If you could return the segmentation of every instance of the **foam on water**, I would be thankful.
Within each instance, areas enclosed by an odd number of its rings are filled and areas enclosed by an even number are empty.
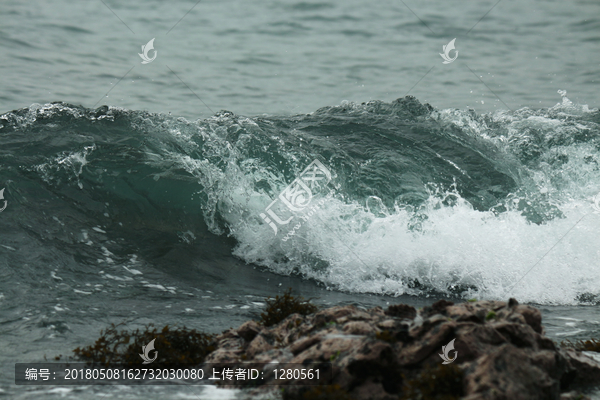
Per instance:
[[[476,119],[466,111],[442,110],[433,117],[451,123],[497,149],[506,164],[528,152],[539,152],[539,158],[514,175],[520,187],[489,210],[477,210],[460,195],[460,187],[434,188],[419,209],[396,203],[394,209],[388,209],[374,195],[365,202],[349,201],[342,194],[319,202],[309,218],[293,236],[274,235],[272,230],[257,217],[272,200],[263,193],[252,191],[252,184],[237,176],[235,187],[221,189],[229,193],[221,210],[237,210],[242,203],[246,215],[222,212],[239,244],[233,254],[250,263],[261,265],[282,274],[297,274],[322,282],[328,287],[344,291],[399,295],[408,294],[446,293],[467,298],[502,299],[513,296],[527,302],[571,304],[600,294],[600,278],[597,261],[600,250],[600,213],[593,208],[593,196],[600,190],[597,141],[577,141],[576,136],[589,128],[569,119],[590,112],[587,106],[575,106],[563,95],[563,102],[542,113],[524,109],[512,115],[502,112],[489,115]],[[491,131],[488,126],[500,122],[503,128]]]
[[[262,265],[282,274],[296,273],[323,282],[329,287],[348,291],[398,295],[426,293],[431,290],[461,295],[467,298],[505,298],[511,295],[530,302],[570,304],[576,301],[577,296],[583,293],[597,293],[600,286],[597,262],[600,245],[600,215],[594,214],[590,204],[578,201],[562,206],[566,217],[541,224],[532,224],[519,211],[509,211],[499,214],[474,210],[467,202],[455,194],[457,200],[453,206],[445,206],[440,198],[431,196],[421,213],[426,216],[415,230],[414,213],[399,208],[385,216],[377,216],[357,204],[349,205],[335,199],[329,199],[291,241],[285,243],[262,223],[246,223],[234,230],[240,244],[235,251],[236,255],[251,263]],[[318,267],[310,259],[326,261]]]
[[[600,114],[584,105],[573,104],[561,91],[562,102],[548,109],[503,111],[480,115],[471,110],[437,109],[408,97],[389,103],[374,101],[362,104],[346,103],[298,116],[247,118],[223,111],[206,120],[192,122],[167,116],[103,107],[93,111],[63,104],[38,105],[1,116],[8,133],[24,131],[47,152],[40,155],[38,146],[27,149],[37,161],[16,178],[40,180],[53,192],[47,197],[65,199],[52,209],[53,221],[41,224],[39,236],[52,238],[48,231],[70,244],[71,237],[58,232],[72,231],[81,243],[89,244],[89,260],[107,269],[97,273],[109,285],[139,285],[157,291],[173,293],[176,289],[138,278],[147,273],[127,248],[121,248],[113,239],[139,231],[120,232],[129,225],[171,232],[182,243],[209,251],[225,242],[225,234],[235,238],[234,256],[283,275],[298,275],[315,280],[332,289],[363,293],[461,296],[465,298],[505,299],[513,295],[522,301],[562,304],[596,301],[600,295],[600,277],[596,272],[600,238],[600,215],[595,213],[595,196],[600,190]],[[331,169],[332,178],[326,191],[315,193],[309,207],[294,214],[294,222],[275,233],[260,215],[315,158]],[[187,223],[194,214],[202,214],[206,229]],[[91,137],[70,135],[74,123]],[[21,171],[18,157],[9,171]],[[89,211],[85,217],[77,211],[82,203]],[[58,141],[46,132],[58,131]],[[139,246],[147,240],[142,236],[134,244]],[[32,217],[36,224],[47,219]]]

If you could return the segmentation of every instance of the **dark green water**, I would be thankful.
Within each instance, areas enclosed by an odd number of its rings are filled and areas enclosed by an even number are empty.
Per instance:
[[[95,110],[59,103],[22,109],[0,116],[0,178],[5,184],[0,253],[3,335],[5,365],[64,353],[87,341],[109,323],[126,321],[130,325],[178,323],[211,331],[220,331],[259,314],[265,297],[290,287],[322,304],[356,303],[367,307],[401,301],[420,306],[441,298],[517,299],[542,306],[548,332],[554,339],[599,336],[597,250],[600,240],[596,200],[600,171],[598,157],[600,114],[566,100],[551,109],[486,114],[436,109],[409,97],[389,103],[375,102],[327,107],[306,115],[250,118],[223,111],[206,120],[190,121],[157,114],[104,107]],[[279,223],[260,215],[277,215]]]

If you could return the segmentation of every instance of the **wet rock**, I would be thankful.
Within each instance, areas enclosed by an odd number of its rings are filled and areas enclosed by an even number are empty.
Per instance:
[[[375,333],[375,328],[370,324],[364,321],[353,321],[346,323],[343,327],[343,332],[350,334],[357,335],[367,335]]]
[[[508,322],[501,322],[492,325],[492,328],[501,335],[502,335],[504,339],[517,347],[526,347],[533,348],[537,343],[535,332],[526,325]]]
[[[560,396],[560,382],[550,377],[547,371],[529,362],[530,350],[523,351],[509,344],[503,344],[490,353],[482,356],[469,367],[466,376],[466,393],[476,393],[486,398],[514,400],[554,399],[558,400]]]
[[[457,361],[473,361],[484,355],[489,353],[502,344],[506,342],[506,338],[491,326],[472,323],[463,323],[457,325],[455,332],[456,339],[454,345],[455,348],[458,353]]]
[[[314,315],[314,325],[324,325],[331,322],[335,322],[342,317],[351,315],[358,310],[355,306],[338,306],[320,311]]]
[[[596,383],[596,384],[600,383],[600,367],[598,362],[581,352],[569,349],[565,350],[561,350],[560,354],[566,358],[568,373],[563,379],[563,384],[568,387],[575,386],[585,386]]]
[[[246,356],[250,359],[254,358],[257,354],[263,353],[273,348],[272,344],[270,343],[264,335],[257,335],[249,344],[245,350]]]
[[[367,310],[352,306],[337,306],[308,315],[292,314],[277,324],[267,327],[251,321],[218,337],[216,350],[207,357],[206,362],[236,362],[241,366],[259,362],[318,363],[331,369],[332,385],[320,387],[294,386],[303,382],[291,380],[286,383],[284,398],[399,399],[444,395],[448,399],[482,400],[497,399],[554,399],[568,400],[576,397],[574,390],[583,385],[600,381],[600,363],[580,352],[558,348],[544,333],[540,310],[512,299],[508,302],[483,301],[455,304],[443,299],[420,311],[406,305],[393,305],[384,310],[379,307]],[[278,391],[277,387],[264,385],[257,388],[272,394]],[[452,394],[445,389],[444,385],[453,385]]]
[[[423,309],[422,314],[428,316],[438,314],[446,315],[447,308],[455,304],[453,302],[442,299],[434,303],[430,306]]]
[[[323,340],[324,335],[314,335],[316,336],[305,337],[293,343],[289,348],[292,354],[296,355],[300,353]]]
[[[257,322],[253,321],[248,321],[239,327],[237,330],[237,334],[245,340],[249,342],[253,340],[262,328]]]
[[[386,315],[403,319],[409,319],[411,320],[415,318],[417,314],[417,312],[415,308],[411,306],[403,304],[399,304],[397,305],[390,305],[385,312]]]

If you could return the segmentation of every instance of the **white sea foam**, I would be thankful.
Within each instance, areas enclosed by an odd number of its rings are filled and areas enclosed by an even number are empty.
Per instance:
[[[458,294],[468,297],[503,299],[512,296],[524,301],[567,304],[574,302],[577,294],[596,291],[600,284],[597,263],[600,244],[600,215],[594,214],[590,204],[576,201],[564,207],[565,218],[558,218],[539,225],[530,222],[516,210],[498,214],[474,210],[466,201],[459,201],[452,207],[443,206],[439,198],[431,197],[427,203],[426,219],[418,231],[409,229],[412,214],[404,210],[397,210],[386,217],[377,217],[357,205],[349,205],[334,199],[328,201],[290,243],[283,243],[280,236],[275,236],[269,227],[258,223],[239,227],[235,232],[240,244],[234,253],[246,261],[265,266],[282,274],[298,273],[318,280],[333,288],[347,291],[399,295],[407,293],[419,294],[424,287],[443,292],[456,288]],[[320,269],[307,261],[307,254],[328,262],[328,267]],[[421,287],[414,287],[415,281],[420,283]]]
[[[594,213],[592,198],[599,190],[600,173],[587,155],[597,153],[592,142],[574,143],[570,137],[581,129],[556,115],[580,115],[589,111],[586,106],[576,106],[564,99],[544,115],[525,109],[509,118],[505,112],[498,112],[488,118],[505,121],[505,131],[492,137],[480,121],[469,120],[469,113],[449,110],[440,113],[437,118],[471,131],[472,135],[497,147],[506,163],[520,150],[531,150],[529,142],[534,135],[548,136],[545,140],[564,141],[564,146],[555,145],[542,155],[539,168],[526,175],[512,175],[525,193],[513,193],[503,202],[503,212],[475,210],[455,189],[434,191],[419,210],[400,206],[395,209],[372,212],[365,205],[348,201],[339,196],[320,202],[310,219],[305,219],[294,236],[285,236],[295,222],[281,228],[277,235],[259,218],[247,217],[261,213],[272,200],[261,193],[252,193],[252,182],[246,185],[239,178],[222,208],[238,242],[234,254],[248,262],[263,266],[282,274],[297,274],[323,282],[328,287],[346,291],[396,295],[421,294],[433,291],[483,299],[504,299],[515,296],[522,301],[552,304],[573,304],[581,293],[597,294],[600,287],[598,260],[600,253],[600,214]],[[541,207],[544,211],[552,208],[556,216],[537,221],[528,218],[522,207]],[[558,168],[550,165],[550,158],[563,156],[566,161]],[[300,220],[301,211],[294,221]]]

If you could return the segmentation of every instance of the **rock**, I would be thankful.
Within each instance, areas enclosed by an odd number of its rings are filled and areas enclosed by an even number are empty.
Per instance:
[[[411,320],[415,318],[417,314],[416,309],[412,306],[401,304],[396,305],[390,305],[385,312],[385,314],[393,317],[409,319]]]
[[[492,328],[501,335],[502,335],[505,340],[517,347],[526,347],[533,348],[537,343],[537,339],[534,335],[536,334],[529,326],[510,322],[500,322],[498,323],[492,324]]]
[[[423,315],[432,315],[439,314],[446,315],[447,307],[454,305],[454,303],[450,301],[444,300],[443,299],[434,303],[430,306],[429,307],[425,307],[422,312]]]
[[[429,330],[424,331],[418,330],[422,336],[419,340],[415,340],[409,345],[403,348],[398,355],[397,361],[399,366],[405,367],[409,367],[422,362],[427,358],[433,358],[441,348],[451,340],[456,327],[456,323],[449,323],[447,324],[441,323]],[[415,337],[415,333],[411,333],[411,337]]]
[[[540,310],[530,306],[523,305],[519,305],[513,308],[515,312],[520,313],[524,318],[527,324],[532,327],[535,332],[542,334],[543,332],[541,323],[542,319]]]
[[[248,342],[252,341],[260,331],[262,329],[260,325],[255,321],[248,321],[241,325],[237,330],[237,334],[241,337]]]
[[[418,323],[415,323],[410,329],[410,334],[411,338],[419,338],[436,327],[438,325],[451,321],[446,317],[442,315],[438,314],[425,319]]]
[[[326,324],[330,322],[337,322],[338,319],[352,314],[359,310],[354,306],[338,306],[320,311],[314,315],[314,325],[322,325]]]
[[[581,352],[569,349],[565,350],[561,350],[560,352],[566,359],[569,371],[568,376],[564,376],[563,383],[567,386],[577,385],[582,386],[600,382],[600,370],[599,363]]]
[[[363,321],[351,321],[343,325],[343,332],[350,334],[357,335],[366,335],[375,333],[375,328],[367,322]]]
[[[377,306],[373,308],[366,311],[370,314],[370,315],[383,317],[386,313],[381,307]],[[412,308],[414,311],[414,308],[410,306],[406,306]],[[416,311],[415,309],[415,313],[416,315]]]
[[[207,356],[206,362],[224,363],[233,362],[241,366],[272,362],[328,365],[333,380],[329,386],[298,386],[303,380],[291,380],[285,383],[284,399],[312,398],[367,399],[400,399],[405,395],[414,398],[426,398],[434,393],[448,399],[480,400],[501,399],[545,399],[568,400],[577,398],[573,389],[595,382],[600,384],[600,363],[580,352],[558,348],[544,333],[540,310],[512,299],[508,302],[482,301],[456,304],[442,299],[418,312],[411,305],[393,305],[384,311],[380,307],[364,310],[354,306],[337,306],[308,315],[292,314],[276,325],[265,327],[251,321],[218,337],[217,350]],[[266,381],[259,387],[272,394],[278,390],[276,386],[268,386]],[[453,385],[453,395],[449,394],[444,385]]]
[[[247,358],[250,359],[254,358],[257,354],[263,353],[273,348],[272,344],[269,342],[265,336],[261,334],[256,336],[249,344],[245,351]]]
[[[475,360],[489,353],[502,344],[506,342],[506,338],[491,326],[472,323],[462,323],[457,325],[455,332],[456,339],[454,345],[455,348],[458,353],[457,360],[468,362]],[[450,337],[444,345],[452,339]]]
[[[481,394],[483,398],[515,400],[533,400],[538,399],[543,400],[560,399],[560,385],[559,381],[552,379],[546,371],[528,362],[529,351],[523,351],[509,344],[503,344],[490,353],[482,356],[469,367],[466,376],[466,391],[470,394]]]
[[[372,376],[364,381],[361,385],[357,386],[351,393],[352,399],[366,399],[373,398],[371,399],[392,400],[396,400],[399,398],[391,394],[386,391],[381,383],[376,381]]]

